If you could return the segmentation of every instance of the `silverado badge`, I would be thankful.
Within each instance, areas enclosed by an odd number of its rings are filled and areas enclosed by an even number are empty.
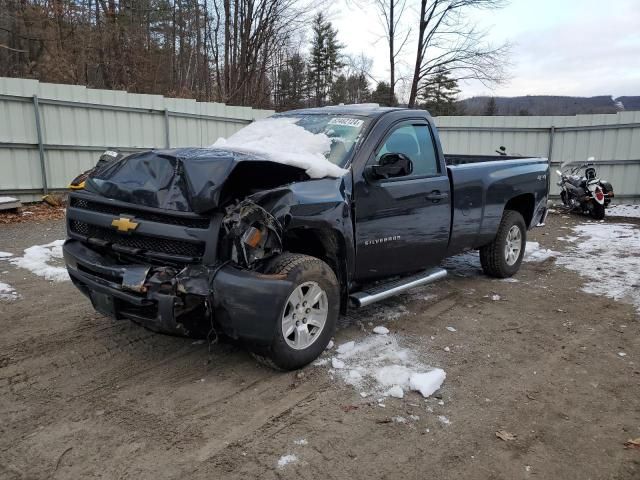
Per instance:
[[[399,234],[394,236],[374,239],[369,240],[365,240],[364,245],[367,246],[380,244],[389,242],[394,241],[398,241],[402,238]]]
[[[111,224],[114,227],[120,232],[126,233],[135,230],[139,224],[126,217],[121,217],[118,219],[114,219]]]

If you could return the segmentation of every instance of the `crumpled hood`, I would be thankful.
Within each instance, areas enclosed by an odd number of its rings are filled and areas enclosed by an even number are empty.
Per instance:
[[[305,177],[304,170],[297,167],[279,164],[252,154],[212,148],[185,148],[169,150],[152,150],[130,155],[95,171],[86,182],[85,190],[105,197],[129,203],[184,212],[204,213],[218,206],[225,182],[234,174],[239,165],[245,165],[243,171],[250,172],[253,165],[247,165],[248,161],[263,169],[273,170],[274,175],[282,180],[281,184],[290,183],[294,178],[301,179]],[[273,188],[272,183],[264,186]]]

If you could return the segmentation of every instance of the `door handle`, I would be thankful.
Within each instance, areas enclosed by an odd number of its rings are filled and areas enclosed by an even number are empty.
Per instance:
[[[448,198],[448,193],[443,193],[437,190],[435,190],[425,196],[425,197],[435,203],[439,202],[441,200]]]

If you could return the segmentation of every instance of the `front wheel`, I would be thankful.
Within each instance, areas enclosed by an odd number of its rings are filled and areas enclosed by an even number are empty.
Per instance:
[[[526,225],[522,215],[518,212],[510,210],[505,210],[498,229],[496,236],[492,242],[480,248],[480,259],[483,270],[486,275],[499,278],[505,278],[513,276],[519,270],[525,252],[526,240]]]
[[[337,279],[332,269],[323,261],[315,257],[299,254],[284,253],[275,258],[268,266],[265,273],[282,274],[294,285],[286,301],[275,327],[274,338],[270,346],[263,348],[253,348],[253,354],[259,361],[280,370],[292,370],[300,368],[313,361],[323,352],[335,331],[340,305],[340,291]]]
[[[596,220],[601,220],[605,218],[605,206],[593,201],[590,210],[590,215]]]

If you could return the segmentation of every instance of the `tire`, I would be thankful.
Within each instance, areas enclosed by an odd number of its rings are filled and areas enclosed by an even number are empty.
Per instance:
[[[520,213],[512,210],[505,210],[502,218],[495,239],[489,244],[481,247],[480,252],[481,265],[485,274],[492,277],[501,278],[507,278],[512,276],[517,273],[520,267],[524,256],[526,244],[526,235],[527,231],[525,221]],[[510,256],[507,250],[508,239],[516,230],[520,233],[520,251],[514,256],[514,249],[509,250]]]
[[[605,218],[605,209],[604,205],[602,205],[594,201],[593,200],[593,204],[590,210],[590,216],[596,220],[601,220]]]
[[[560,193],[561,200],[563,204],[563,205],[568,206],[567,192],[563,189]]]
[[[272,343],[267,347],[254,347],[251,352],[257,360],[273,368],[284,371],[299,369],[316,359],[324,350],[335,332],[340,306],[340,287],[333,271],[323,260],[303,254],[282,253],[267,265],[265,273],[285,275],[294,285],[276,325]],[[320,298],[315,305],[303,305],[307,295]],[[321,328],[310,323],[319,324],[326,308],[326,317]],[[285,329],[289,330],[293,328],[290,335],[285,337]],[[305,328],[308,333],[303,335]],[[296,304],[302,309],[296,309]]]

